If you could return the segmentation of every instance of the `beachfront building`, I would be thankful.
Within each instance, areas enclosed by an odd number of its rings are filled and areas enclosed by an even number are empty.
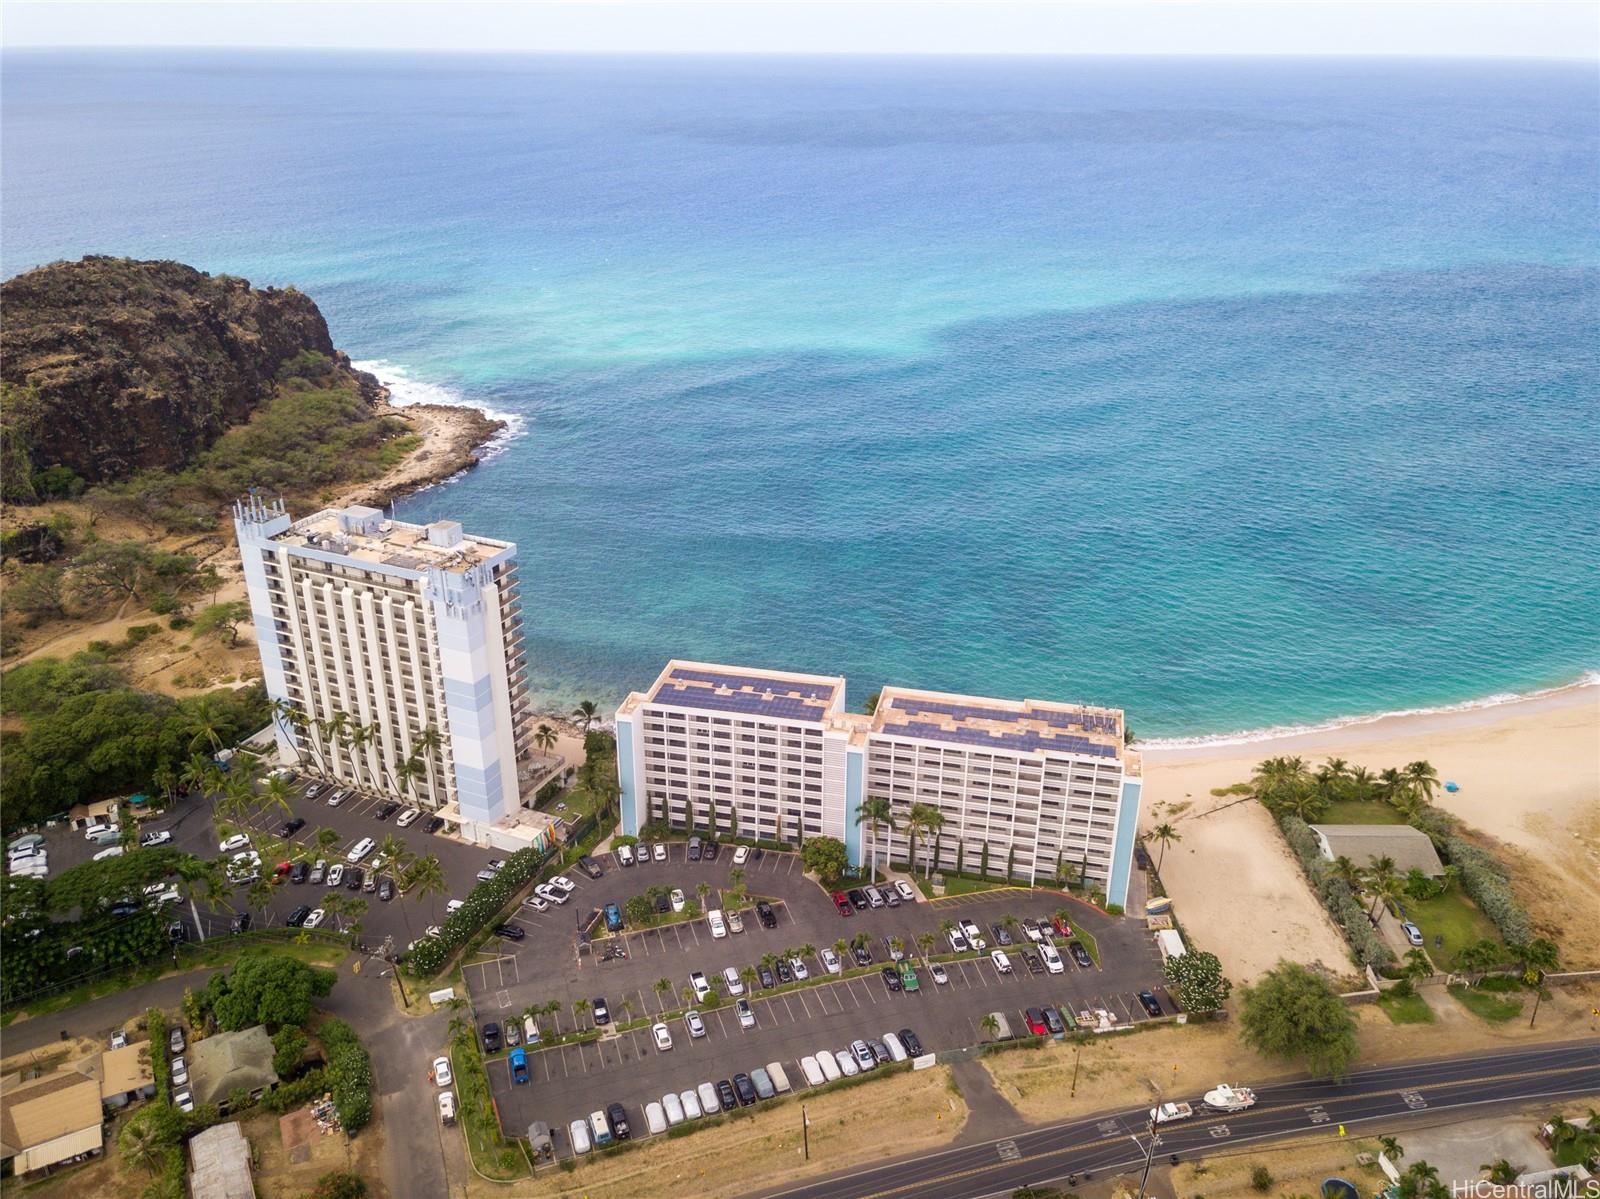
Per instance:
[[[872,715],[844,711],[845,679],[673,660],[647,691],[629,695],[616,714],[623,833],[634,834],[650,823],[795,844],[820,834],[843,840],[851,863],[862,865],[873,842],[869,826],[858,819],[863,799],[886,799],[896,827],[877,836],[878,859],[950,871],[1046,882],[1062,875],[1104,892],[1109,903],[1125,903],[1141,789],[1139,756],[1126,749],[1123,716],[1119,710],[1030,700],[1012,701],[894,688],[884,689]],[[942,817],[938,831],[916,833],[914,863],[909,822],[913,807]]]
[[[234,505],[235,525],[267,694],[279,707],[275,730],[280,759],[340,784],[387,793],[440,814],[472,841],[512,848],[539,835],[505,841],[510,827],[525,819],[519,798],[532,794],[524,767],[535,758],[531,751],[515,544],[464,533],[459,522],[406,523],[366,506],[326,509],[293,521],[282,503],[251,497]]]

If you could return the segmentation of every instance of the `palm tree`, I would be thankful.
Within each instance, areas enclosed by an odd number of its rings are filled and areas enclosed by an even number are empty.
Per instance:
[[[918,836],[927,828],[926,819],[929,812],[933,810],[930,805],[914,802],[906,816],[902,818],[902,827],[907,837],[906,867],[913,871],[916,863],[916,852]]]
[[[1404,1157],[1405,1151],[1398,1139],[1392,1136],[1385,1135],[1378,1137],[1381,1152],[1392,1162],[1397,1162]]]
[[[437,923],[436,897],[448,893],[449,885],[437,855],[429,854],[414,861],[406,878],[404,889],[414,893],[417,898],[431,898],[435,901],[430,907],[430,914]]]
[[[342,842],[343,837],[337,830],[330,827],[321,827],[313,839],[314,851],[319,858],[326,858]]]
[[[272,805],[287,816],[293,814],[289,799],[289,786],[281,776],[274,775],[269,777],[261,792],[262,806]]]
[[[797,957],[803,961],[809,959],[815,959],[817,954],[816,947],[811,943],[807,942],[796,949],[790,956]]]
[[[1514,1183],[1522,1171],[1520,1166],[1513,1165],[1506,1159],[1502,1157],[1491,1163],[1480,1164],[1480,1170],[1487,1171],[1488,1175],[1487,1179],[1490,1183],[1501,1186],[1508,1186]]]
[[[588,731],[593,722],[599,718],[600,712],[598,705],[590,700],[584,700],[579,702],[573,711],[572,715],[580,724],[584,732]]]
[[[998,1020],[992,1012],[984,1016],[980,1022],[980,1024],[984,1031],[992,1037],[998,1034],[999,1026]]]
[[[223,906],[228,893],[228,888],[224,870],[220,861],[210,861],[190,856],[182,859],[177,864],[178,890],[181,897],[190,903],[197,933],[201,942],[206,940],[197,905],[204,901],[209,911],[217,911]]]
[[[541,723],[537,728],[533,738],[536,746],[547,753],[554,749],[558,739],[555,731],[549,724]]]
[[[1368,913],[1370,917],[1375,913],[1379,904],[1384,900],[1396,897],[1395,885],[1397,881],[1395,863],[1392,857],[1385,855],[1372,860],[1367,872],[1367,883],[1369,890],[1374,896],[1374,902]]]
[[[117,1143],[123,1159],[133,1166],[147,1168],[154,1176],[166,1165],[171,1147],[163,1141],[161,1132],[156,1127],[154,1121],[146,1120],[129,1121],[118,1137]]]
[[[925,961],[928,958],[935,943],[936,939],[933,934],[927,931],[924,931],[916,935],[916,942]]]
[[[746,965],[741,971],[740,976],[746,986],[747,990],[753,990],[757,980],[757,975],[754,967]]]
[[[1348,789],[1354,798],[1365,801],[1371,799],[1375,780],[1370,770],[1366,767],[1356,766],[1350,770],[1348,778]]]
[[[1387,802],[1392,804],[1401,796],[1405,789],[1405,782],[1399,771],[1393,768],[1386,768],[1379,772],[1377,787],[1380,797]]]
[[[1297,757],[1277,757],[1261,762],[1252,777],[1252,785],[1257,797],[1271,808],[1279,804],[1290,794],[1300,789],[1306,781],[1307,773],[1303,760]]]
[[[575,1027],[581,1030],[582,1024],[582,1018],[589,1006],[586,1000],[579,999],[571,1001],[571,1009],[574,1019]]]
[[[1525,943],[1507,943],[1506,952],[1516,966],[1525,983],[1531,986],[1537,982],[1542,974],[1558,968],[1558,948],[1552,941],[1541,937]]]
[[[1462,973],[1481,973],[1491,970],[1503,960],[1504,950],[1492,940],[1485,938],[1465,946],[1455,954],[1452,964],[1454,969]]]
[[[1438,774],[1431,764],[1424,760],[1408,763],[1404,770],[1404,776],[1413,793],[1417,795],[1423,803],[1431,803],[1439,782]]]
[[[1169,844],[1173,842],[1181,842],[1182,837],[1170,822],[1164,822],[1153,829],[1151,835],[1156,839],[1160,846],[1160,853],[1158,857],[1157,872],[1159,872],[1164,861],[1164,855]]]
[[[1347,884],[1353,892],[1359,890],[1363,877],[1363,872],[1347,855],[1338,855],[1332,865],[1332,873]]]
[[[198,789],[203,795],[217,789],[222,772],[211,759],[201,754],[192,754],[181,769],[178,778],[178,785],[190,793]]]
[[[937,807],[927,806],[922,818],[922,826],[927,835],[928,854],[925,866],[925,878],[931,878],[931,871],[938,863],[940,855],[940,846],[939,841],[940,833],[946,823],[946,816]]]
[[[657,980],[654,987],[660,1001],[662,1011],[666,1011],[666,997],[672,994],[674,988],[672,982],[664,977]]]
[[[883,829],[893,832],[896,826],[889,801],[878,797],[869,797],[862,802],[856,817],[856,825],[866,824],[870,835],[869,864],[870,882],[876,883],[876,852],[878,833]]]
[[[849,942],[845,939],[841,937],[833,943],[832,948],[835,954],[839,957],[842,962],[850,948]]]
[[[1445,1199],[1449,1193],[1440,1181],[1438,1169],[1422,1159],[1411,1165],[1402,1176],[1399,1186],[1401,1199]]]
[[[334,921],[337,929],[341,934],[344,930],[343,919],[348,910],[349,902],[342,894],[336,891],[329,891],[320,904],[326,916]]]
[[[1374,906],[1369,912],[1369,917],[1374,914],[1379,906],[1387,906],[1396,903],[1404,893],[1403,882],[1391,872],[1386,875],[1374,875],[1370,887],[1375,897]]]
[[[245,895],[246,906],[256,913],[258,919],[263,916],[273,897],[273,888],[267,877],[263,875],[250,884]],[[264,859],[262,869],[271,869],[264,864],[271,859]]]
[[[951,918],[946,918],[940,922],[940,932],[948,939],[949,935],[956,927],[955,921]]]
[[[705,909],[707,897],[713,888],[707,883],[703,881],[696,885],[696,893],[703,911]]]
[[[222,743],[219,733],[226,723],[226,719],[219,709],[218,702],[209,695],[204,695],[190,705],[186,713],[186,732],[190,733],[189,749],[192,754],[196,746],[209,741],[213,752],[221,751]]]

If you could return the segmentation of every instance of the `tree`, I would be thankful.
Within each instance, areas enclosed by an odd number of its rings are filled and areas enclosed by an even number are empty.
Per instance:
[[[805,870],[826,882],[842,878],[848,866],[847,853],[844,845],[839,839],[820,835],[809,838],[802,847],[801,854]]]
[[[184,1132],[184,1117],[178,1109],[165,1102],[147,1104],[131,1117],[118,1135],[118,1146],[125,1160],[135,1166],[142,1166],[154,1174],[159,1173],[173,1153],[177,1152]]]
[[[940,855],[940,833],[946,823],[946,816],[935,807],[927,806],[921,818],[921,824],[927,835],[927,842],[929,849],[925,865],[925,878],[930,878],[932,870],[938,863]]]
[[[998,1034],[999,1026],[998,1020],[992,1012],[984,1016],[980,1022],[980,1025],[987,1034],[992,1037]]]
[[[578,720],[585,734],[589,731],[590,727],[599,717],[600,713],[597,704],[590,700],[582,700],[576,706],[572,714],[573,718]]]
[[[1378,1137],[1380,1150],[1392,1163],[1396,1163],[1403,1158],[1405,1152],[1403,1147],[1396,1137],[1388,1135]]]
[[[1538,983],[1543,974],[1558,968],[1558,947],[1547,938],[1536,938],[1526,943],[1511,943],[1506,946],[1506,953],[1517,968],[1519,974],[1526,985],[1533,986]]]
[[[363,1177],[343,1170],[324,1174],[319,1178],[315,1188],[311,1195],[311,1199],[364,1199],[368,1194],[368,1189]]]
[[[627,900],[624,905],[624,913],[629,923],[638,926],[642,926],[652,922],[654,917],[654,907],[644,895],[635,895]]]
[[[1522,1168],[1511,1163],[1506,1159],[1502,1157],[1491,1163],[1481,1164],[1479,1169],[1487,1171],[1487,1179],[1490,1183],[1502,1186],[1508,1186],[1515,1183],[1522,1172]]]
[[[867,715],[874,715],[881,696],[880,691],[874,691],[864,698],[862,705],[862,712]]]
[[[224,638],[228,647],[236,647],[238,643],[238,626],[251,618],[249,602],[242,600],[210,604],[194,616],[192,627],[195,637],[208,636]]]
[[[67,618],[66,572],[59,566],[39,565],[23,568],[7,586],[5,598],[7,606],[24,617],[26,625],[33,626],[47,620]]]
[[[1491,970],[1505,959],[1505,950],[1493,940],[1484,938],[1464,947],[1456,953],[1452,963],[1454,969],[1463,973],[1482,973]]]
[[[309,1018],[312,998],[327,995],[337,979],[334,972],[315,968],[283,954],[265,954],[240,960],[227,977],[220,994],[213,1002],[213,1013],[222,1029],[235,1031],[263,1023],[274,1029],[286,1025],[303,1026]]]
[[[1223,1007],[1232,989],[1232,982],[1222,974],[1221,962],[1214,953],[1191,949],[1177,957],[1169,958],[1164,965],[1164,973],[1183,1010],[1192,1014],[1199,1014],[1217,1011]]]
[[[895,831],[896,825],[889,800],[878,797],[869,797],[860,804],[855,821],[857,825],[866,824],[870,839],[868,855],[869,877],[872,882],[876,882],[876,865],[878,836],[882,830]]]
[[[187,855],[177,863],[177,890],[182,900],[190,903],[196,929],[201,943],[205,940],[204,927],[199,915],[199,904],[204,903],[209,911],[215,912],[224,906],[228,891],[228,884],[220,861],[208,861]]]
[[[554,729],[548,724],[542,723],[537,727],[533,738],[536,745],[542,750],[547,753],[553,750],[557,742],[557,735]]]
[[[1448,1199],[1450,1192],[1440,1181],[1438,1169],[1422,1159],[1410,1165],[1399,1181],[1398,1192],[1402,1199]]]
[[[402,885],[402,890],[413,893],[419,898],[429,898],[433,900],[430,910],[433,916],[437,917],[436,902],[438,896],[448,893],[449,886],[437,854],[429,854],[414,861]]]
[[[1182,837],[1170,822],[1164,822],[1153,829],[1151,834],[1156,840],[1160,846],[1160,853],[1158,857],[1157,868],[1158,874],[1164,861],[1164,855],[1169,844],[1173,842],[1181,842]]]
[[[1265,975],[1256,985],[1244,989],[1240,1022],[1243,1041],[1268,1056],[1289,1060],[1302,1059],[1310,1073],[1341,1078],[1357,1054],[1356,1023],[1340,997],[1329,984],[1299,964],[1284,961]]]

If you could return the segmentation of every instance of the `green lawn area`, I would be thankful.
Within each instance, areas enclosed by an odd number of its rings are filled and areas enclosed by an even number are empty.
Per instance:
[[[527,1177],[529,1173],[528,1159],[517,1143],[508,1144],[501,1138],[483,1062],[472,1043],[462,1038],[453,1043],[450,1054],[452,1073],[456,1084],[458,1124],[465,1130],[465,1137],[475,1168],[491,1180],[506,1181]]]
[[[1331,803],[1325,814],[1314,823],[1321,824],[1404,824],[1393,808],[1386,803],[1376,800],[1368,801],[1346,799]]]
[[[1420,995],[1414,993],[1409,996],[1399,996],[1391,992],[1387,992],[1378,999],[1378,1004],[1394,1024],[1418,1024],[1434,1022],[1435,1016],[1428,1004]]]
[[[1486,938],[1499,944],[1500,938],[1494,926],[1457,885],[1430,900],[1401,899],[1401,903],[1408,916],[1423,932],[1426,950],[1439,969],[1448,969],[1459,949]],[[1444,939],[1442,947],[1435,949],[1435,937],[1441,935]]]
[[[1504,1023],[1518,1016],[1524,1007],[1521,999],[1508,999],[1460,984],[1453,984],[1447,989],[1465,1008],[1489,1023]]]

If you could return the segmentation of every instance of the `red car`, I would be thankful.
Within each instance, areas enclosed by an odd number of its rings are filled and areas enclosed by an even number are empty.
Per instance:
[[[841,916],[848,917],[853,915],[853,911],[852,906],[847,896],[841,892],[833,892],[832,897],[833,901]]]
[[[1058,916],[1052,918],[1051,923],[1056,932],[1063,937],[1069,938],[1073,935],[1071,927],[1065,920]]]
[[[1038,1008],[1028,1008],[1025,1013],[1026,1020],[1030,1033],[1042,1036],[1047,1034],[1047,1027],[1042,1010]]]
[[[292,863],[286,861],[278,864],[274,871],[273,882],[275,883],[282,882],[289,874],[292,869]]]

